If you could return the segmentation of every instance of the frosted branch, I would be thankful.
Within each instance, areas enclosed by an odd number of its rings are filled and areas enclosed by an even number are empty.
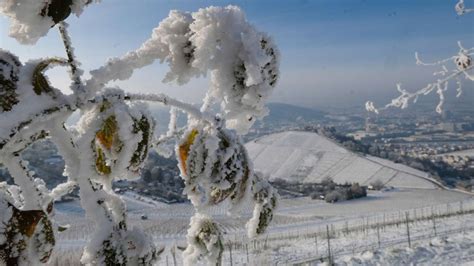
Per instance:
[[[455,9],[456,13],[460,16],[465,14],[467,13],[474,12],[474,8],[466,8],[464,4],[464,0],[459,0],[457,4],[455,5]]]
[[[195,118],[200,120],[211,121],[213,120],[205,116],[199,109],[192,105],[187,103],[182,102],[176,99],[170,97],[164,94],[127,94],[125,99],[132,101],[140,101],[157,102],[162,104],[166,106],[169,106],[177,108],[189,114]]]
[[[220,102],[221,108],[221,115],[226,119],[227,127],[235,129],[241,134],[246,133],[256,120],[263,118],[269,112],[265,105],[279,78],[279,66],[280,54],[272,39],[264,33],[257,31],[246,19],[243,13],[238,7],[229,6],[224,8],[218,7],[205,8],[193,13],[171,11],[169,15],[158,27],[154,29],[151,37],[142,44],[140,48],[130,52],[123,56],[110,59],[105,65],[91,72],[92,77],[86,83],[86,89],[91,97],[105,86],[109,81],[130,79],[135,70],[149,65],[156,61],[167,62],[170,68],[163,81],[168,82],[174,81],[180,84],[187,83],[191,78],[211,74],[211,84],[201,110],[206,111],[212,102]],[[220,20],[227,21],[223,25]]]
[[[21,186],[24,205],[22,207],[23,210],[43,210],[43,195],[41,191],[36,187],[33,175],[35,173],[27,169],[27,162],[22,160],[19,155],[11,157],[8,161],[5,161],[5,165],[6,165],[16,184]]]
[[[438,105],[436,107],[436,112],[441,113],[445,99],[444,92],[448,90],[449,83],[452,79],[456,79],[456,97],[460,97],[462,95],[463,89],[461,77],[469,81],[474,81],[474,75],[470,71],[472,72],[473,66],[472,58],[474,54],[474,47],[466,49],[459,40],[458,43],[459,51],[457,55],[431,63],[426,63],[421,60],[418,53],[415,53],[416,64],[423,66],[441,66],[441,70],[433,73],[434,76],[442,76],[443,78],[429,84],[423,88],[415,92],[411,93],[401,89],[400,85],[396,85],[401,94],[400,96],[394,99],[388,104],[381,108],[377,109],[372,101],[367,101],[365,105],[367,111],[372,112],[379,113],[379,110],[383,110],[391,107],[406,108],[410,100],[416,102],[419,96],[430,94],[434,89],[438,95],[439,99]],[[459,0],[455,6],[455,9],[458,15],[463,15],[474,11],[474,9],[465,8],[464,0]],[[446,64],[450,62],[454,63],[456,68],[449,69]]]
[[[447,62],[452,62],[450,61],[454,60],[455,56],[451,57],[445,59],[430,63],[423,62],[420,58],[418,52],[415,52],[415,56],[416,62],[417,65],[428,66],[435,66],[440,65]]]
[[[443,78],[437,80],[414,92],[410,92],[404,89],[402,89],[401,84],[397,84],[397,89],[400,93],[400,96],[392,100],[392,101],[381,108],[376,108],[372,101],[367,101],[365,105],[366,110],[370,112],[379,113],[379,111],[394,107],[404,109],[408,106],[410,101],[416,102],[420,96],[428,95],[434,90],[438,95],[439,101],[436,107],[436,113],[442,113],[445,97],[444,93],[449,89],[449,84],[454,78],[457,86],[456,89],[456,96],[459,97],[462,93],[463,88],[462,85],[461,77],[469,81],[474,81],[474,76],[469,73],[473,70],[472,57],[474,54],[474,48],[467,49],[462,46],[461,42],[457,42],[460,50],[457,55],[431,63],[426,63],[421,60],[418,53],[415,53],[416,64],[423,66],[440,66],[441,70],[433,73],[434,76],[440,76]],[[450,69],[445,64],[450,62],[450,63],[455,66]]]
[[[171,136],[175,135],[177,126],[177,112],[176,108],[172,107],[171,109],[170,107],[170,117],[169,121],[168,130],[166,134],[166,136]]]
[[[70,67],[70,72],[71,78],[73,82],[71,86],[72,91],[76,94],[82,95],[85,91],[82,84],[81,80],[81,76],[83,72],[79,67],[79,63],[78,63],[74,54],[74,49],[69,35],[67,29],[69,25],[65,22],[61,22],[58,27],[66,52],[68,59],[68,63]]]

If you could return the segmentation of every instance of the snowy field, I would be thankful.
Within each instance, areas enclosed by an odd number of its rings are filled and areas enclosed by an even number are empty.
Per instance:
[[[249,241],[245,235],[244,224],[250,216],[251,208],[244,210],[241,218],[231,218],[226,215],[222,206],[211,210],[222,229],[226,245],[224,257],[225,265],[230,265],[230,252],[232,252],[232,265],[289,265],[319,258],[326,259],[327,248],[326,225],[330,228],[331,239],[335,248],[333,252],[336,261],[343,257],[378,248],[376,230],[372,227],[378,224],[389,224],[380,228],[382,247],[406,247],[405,211],[409,211],[410,220],[415,218],[423,220],[410,222],[413,238],[413,244],[424,243],[434,236],[432,216],[436,217],[437,234],[441,236],[443,231],[457,229],[469,232],[474,225],[474,215],[469,211],[474,210],[474,199],[469,195],[443,190],[409,189],[397,189],[392,191],[382,192],[370,192],[367,198],[333,204],[307,198],[283,199],[267,234],[257,241]],[[195,213],[191,204],[165,204],[127,193],[125,197],[129,211],[130,227],[139,226],[148,234],[152,235],[157,245],[166,248],[159,265],[174,265],[174,259],[177,265],[181,265],[181,248],[185,246],[185,237],[190,217]],[[50,265],[77,265],[83,247],[87,240],[87,236],[93,233],[93,225],[85,218],[78,202],[57,203],[56,220],[61,224],[69,224],[70,228],[59,235],[58,249],[52,260]],[[140,218],[144,213],[149,217],[146,221]],[[450,217],[440,217],[448,213]],[[316,241],[318,248],[316,252]]]
[[[415,243],[413,248],[401,247],[393,247],[371,251],[368,250],[357,254],[353,256],[345,256],[335,261],[337,265],[429,265],[445,265],[449,264],[470,265],[474,265],[474,231],[468,231],[467,229],[464,231],[456,232],[441,236],[435,237],[428,241],[422,241]]]
[[[331,177],[337,182],[359,182],[366,185],[378,179],[395,188],[388,191],[369,191],[368,196],[364,198],[332,204],[306,197],[301,198],[281,199],[272,223],[265,235],[256,240],[249,240],[246,235],[245,224],[252,214],[252,207],[244,208],[239,217],[229,217],[226,212],[229,206],[211,207],[208,211],[215,219],[224,235],[224,265],[292,265],[297,264],[312,265],[327,263],[330,258],[340,265],[383,264],[430,263],[427,259],[433,258],[433,263],[443,264],[453,256],[442,255],[451,249],[453,254],[466,259],[456,261],[465,263],[473,258],[474,248],[469,241],[474,234],[474,199],[472,195],[442,188],[425,173],[409,167],[378,158],[354,154],[329,140],[314,133],[302,132],[284,132],[263,137],[246,145],[257,169],[266,173],[271,179],[285,177],[290,180],[304,182],[316,182],[323,177]],[[194,207],[188,203],[167,205],[132,193],[121,195],[127,203],[129,226],[143,228],[144,232],[152,237],[157,246],[165,248],[158,265],[182,265],[182,251],[186,246],[186,235],[190,218],[194,213]],[[77,265],[83,248],[94,231],[94,225],[85,217],[78,201],[56,203],[56,221],[63,225],[69,225],[69,229],[58,236],[58,248],[51,261],[51,265]]]

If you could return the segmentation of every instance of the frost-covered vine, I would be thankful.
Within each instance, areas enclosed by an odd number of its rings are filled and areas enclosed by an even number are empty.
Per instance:
[[[463,92],[463,83],[474,81],[473,59],[474,53],[474,47],[466,49],[459,40],[458,41],[459,50],[457,54],[447,58],[433,62],[427,63],[421,60],[418,53],[415,53],[416,64],[420,66],[434,67],[438,67],[438,70],[433,73],[435,80],[429,83],[424,87],[413,92],[404,89],[400,83],[396,85],[400,96],[391,100],[391,102],[378,109],[372,101],[367,101],[365,107],[367,111],[372,112],[379,113],[379,111],[394,107],[403,109],[409,106],[410,101],[416,103],[419,97],[435,92],[438,94],[439,101],[436,107],[436,113],[442,113],[445,100],[445,92],[448,91],[452,82],[456,83],[456,97],[460,97]],[[455,7],[455,9],[458,15],[462,15],[474,11],[474,9],[469,9],[465,8],[463,0],[459,0]]]
[[[278,196],[269,184],[253,171],[253,167],[239,135],[247,132],[254,122],[267,114],[265,103],[275,86],[279,75],[279,53],[271,38],[253,27],[239,8],[234,6],[203,8],[194,13],[172,11],[153,31],[151,37],[137,49],[122,56],[110,59],[104,66],[90,72],[90,78],[86,80],[76,58],[65,20],[71,14],[80,15],[86,6],[97,1],[89,0],[5,0],[0,3],[0,12],[10,18],[10,36],[25,44],[33,44],[53,28],[57,28],[64,44],[66,58],[46,58],[33,60],[23,63],[11,52],[0,49],[0,162],[7,167],[16,185],[0,184],[0,261],[9,264],[35,264],[47,262],[54,248],[58,226],[54,221],[54,202],[78,187],[82,208],[97,227],[84,251],[80,262],[87,265],[150,265],[157,261],[162,249],[137,228],[128,228],[125,202],[112,189],[113,180],[137,178],[151,148],[161,149],[162,144],[176,140],[175,151],[188,197],[196,209],[188,233],[188,245],[184,253],[184,261],[189,265],[203,258],[210,264],[220,264],[223,249],[222,238],[219,226],[208,211],[209,207],[226,201],[230,203],[229,213],[235,213],[241,205],[253,202],[255,206],[253,216],[247,224],[248,235],[252,238],[264,233],[272,219]],[[195,77],[210,75],[210,87],[200,108],[162,94],[129,94],[118,88],[107,88],[109,81],[129,79],[135,70],[151,64],[156,60],[167,63],[170,68],[163,81],[185,84]],[[68,180],[49,191],[39,175],[28,169],[28,162],[22,159],[22,151],[34,142],[48,137],[55,143],[66,164],[64,173]],[[153,132],[157,123],[147,108],[146,101],[159,103],[171,107],[169,130],[159,137]],[[68,96],[52,86],[45,74],[46,69],[57,66],[69,68],[72,94]],[[78,109],[81,113],[80,121],[70,128],[64,122]],[[176,123],[178,111],[188,114],[188,122],[184,128],[179,128]],[[210,111],[214,103],[221,107],[215,114]]]

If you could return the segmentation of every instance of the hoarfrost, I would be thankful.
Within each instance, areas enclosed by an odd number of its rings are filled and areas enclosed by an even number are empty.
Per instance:
[[[9,17],[11,22],[10,27],[10,36],[14,38],[22,44],[35,44],[41,37],[45,36],[54,25],[66,18],[72,12],[79,16],[82,12],[85,6],[91,3],[93,0],[9,0],[2,0],[0,3],[0,12]]]
[[[113,180],[137,178],[151,148],[172,140],[178,140],[176,151],[182,176],[185,181],[185,191],[196,208],[196,214],[191,220],[188,236],[189,245],[184,254],[189,265],[204,257],[211,264],[220,263],[223,249],[221,233],[218,226],[207,212],[210,206],[226,201],[230,203],[229,211],[230,215],[244,204],[254,201],[256,211],[248,226],[252,237],[263,233],[272,219],[277,197],[269,185],[254,174],[253,168],[239,135],[246,132],[255,121],[268,113],[265,103],[276,85],[279,75],[279,53],[270,36],[256,30],[246,19],[241,9],[234,6],[205,8],[193,13],[174,11],[153,30],[152,35],[140,48],[121,57],[110,59],[104,66],[92,71],[90,79],[84,82],[64,20],[72,13],[79,16],[87,4],[100,1],[82,0],[48,0],[40,1],[18,0],[5,0],[0,3],[0,12],[11,19],[10,35],[23,44],[33,44],[57,23],[65,49],[67,58],[48,58],[32,60],[22,64],[14,54],[0,49],[0,160],[10,171],[16,185],[0,184],[0,221],[0,247],[8,241],[8,246],[0,251],[0,259],[11,258],[17,263],[30,263],[35,264],[47,262],[55,244],[52,222],[54,202],[78,186],[82,209],[95,225],[95,230],[82,255],[81,263],[88,265],[117,264],[153,264],[158,258],[160,252],[149,238],[137,228],[128,229],[125,202],[112,189]],[[195,77],[210,75],[210,87],[201,109],[163,94],[133,94],[105,87],[110,81],[129,79],[136,69],[152,64],[156,60],[167,63],[170,68],[163,81],[185,84]],[[50,191],[36,174],[28,169],[28,162],[21,159],[21,152],[34,142],[48,137],[53,141],[66,163],[64,173],[69,179]],[[171,107],[169,130],[158,138],[154,136],[155,122],[143,101],[156,102]],[[66,95],[51,85],[44,71],[54,66],[70,67],[72,95]],[[79,122],[71,128],[65,126],[65,121],[78,109],[82,112]],[[177,128],[177,110],[188,114],[188,124],[183,128]],[[31,226],[33,234],[9,234],[8,229],[16,230],[22,226]],[[220,103],[220,111],[213,113],[208,109],[211,103]],[[18,225],[19,220],[26,221],[25,225]]]

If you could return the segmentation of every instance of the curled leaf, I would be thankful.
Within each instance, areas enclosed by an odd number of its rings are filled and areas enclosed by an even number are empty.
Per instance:
[[[264,233],[273,219],[273,215],[275,210],[277,206],[278,198],[278,194],[268,182],[257,175],[255,175],[255,179],[252,186],[252,191],[254,195],[254,199],[255,205],[254,209],[253,216],[247,223],[246,226],[248,233],[249,238],[253,238]]]
[[[40,95],[44,93],[48,94],[55,98],[54,91],[48,81],[44,75],[43,72],[44,71],[51,65],[62,65],[67,63],[65,60],[57,58],[52,58],[42,61],[35,67],[32,78],[32,83],[34,92],[38,95]]]
[[[113,115],[105,119],[101,128],[96,134],[96,138],[99,143],[105,148],[110,151],[112,149],[112,145],[114,144],[118,144],[121,142],[118,138],[118,132],[117,134],[118,127],[116,119],[114,115]]]
[[[196,242],[204,249],[208,249],[207,247],[210,243],[214,247],[218,249],[220,254],[223,250],[223,248],[221,235],[218,227],[217,224],[212,221],[213,220],[208,219],[201,222],[201,227],[200,229],[195,237]]]
[[[211,218],[205,215],[197,213],[191,218],[191,227],[188,229],[187,238],[188,245],[183,253],[185,265],[196,265],[198,260],[202,258],[206,259],[209,265],[221,265],[222,256],[224,248],[222,235],[217,224],[211,220]]]
[[[19,75],[20,69],[22,65],[18,58],[10,52],[0,49],[0,112],[10,111],[19,101],[17,91],[17,83],[19,79]]]
[[[118,128],[116,119],[114,115],[112,115],[105,119],[100,130],[96,134],[96,138],[93,144],[95,146],[96,162],[96,168],[97,172],[103,175],[109,175],[111,172],[111,167],[109,164],[108,159],[105,152],[109,153],[114,152],[119,152],[121,148],[122,143],[118,137]]]
[[[245,194],[250,173],[247,156],[244,148],[240,141],[233,131],[218,128],[214,130],[204,129],[193,129],[183,136],[183,140],[178,147],[181,171],[187,187],[188,197],[192,194],[198,195],[199,193],[206,198],[205,203],[213,204],[217,204],[229,198],[235,203],[241,200]]]
[[[2,206],[2,214],[4,230],[0,230],[0,234],[1,238],[5,239],[4,243],[0,243],[0,261],[9,265],[18,265],[24,253],[34,249],[38,256],[38,262],[47,262],[55,245],[55,241],[54,232],[52,228],[52,224],[45,212],[41,210],[21,210],[0,197],[0,206]]]
[[[186,162],[188,158],[191,147],[199,132],[197,129],[192,129],[185,137],[185,141],[180,144],[178,149],[179,151],[179,155],[182,169],[183,169],[185,173],[187,170]]]
[[[100,147],[97,147],[96,152],[96,169],[99,174],[105,175],[109,175],[111,172],[111,167],[108,165],[107,164],[106,157],[104,153]]]
[[[100,127],[97,131],[91,145],[95,156],[95,167],[98,174],[106,176],[114,173],[114,177],[124,178],[135,177],[146,160],[152,140],[155,125],[153,119],[148,113],[136,106],[129,106],[120,100],[114,99],[109,99],[101,103],[101,105],[96,107],[93,112],[98,112],[97,116],[100,121]]]
[[[152,136],[153,128],[153,121],[149,118],[144,115],[139,119],[134,118],[133,129],[132,134],[142,134],[142,139],[138,144],[136,149],[133,153],[132,157],[130,161],[129,169],[136,171],[145,161],[147,157]]]

